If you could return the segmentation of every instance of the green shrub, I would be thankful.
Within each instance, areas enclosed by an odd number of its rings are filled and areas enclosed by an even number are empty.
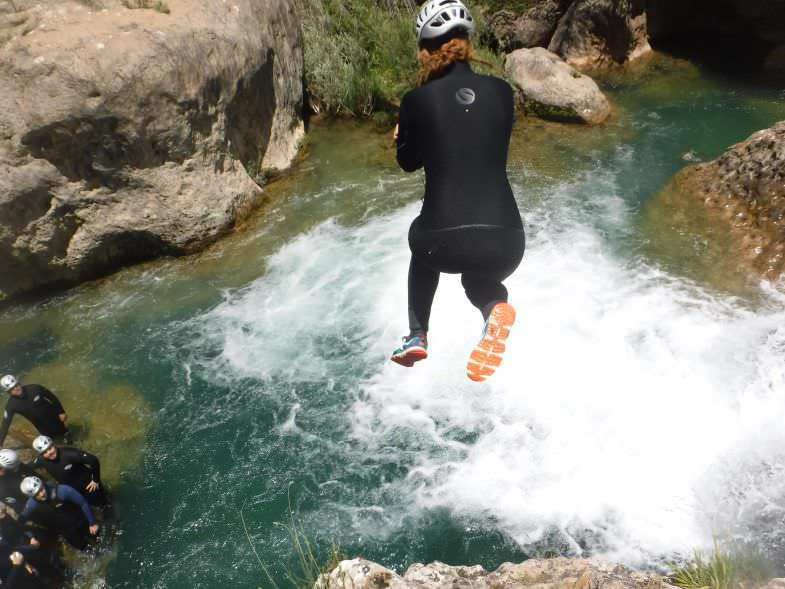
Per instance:
[[[736,589],[753,586],[764,582],[771,578],[772,568],[769,562],[757,550],[741,546],[731,546],[723,549],[716,541],[711,554],[707,556],[696,550],[692,561],[685,564],[672,565],[671,583],[685,589]]]
[[[368,116],[376,112],[391,112],[397,110],[402,95],[415,84],[418,69],[415,18],[419,8],[407,1],[377,0],[296,0],[302,23],[305,65],[305,80],[311,106],[315,112],[355,116]],[[478,57],[491,63],[492,67],[478,66],[478,71],[501,75],[501,61],[499,56],[485,47],[477,47]],[[484,27],[482,15],[477,12],[478,29]]]
[[[306,84],[312,108],[317,112],[367,116],[376,110],[387,110],[397,105],[401,94],[412,85],[416,72],[415,54],[414,13],[407,7],[386,8],[366,0],[297,0],[303,28]]]

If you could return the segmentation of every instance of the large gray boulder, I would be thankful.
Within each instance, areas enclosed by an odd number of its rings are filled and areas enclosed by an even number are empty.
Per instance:
[[[451,566],[437,561],[426,565],[418,563],[413,565],[401,576],[378,564],[361,558],[343,561],[330,573],[322,576],[314,585],[314,589],[480,589],[595,589],[677,589],[657,575],[633,571],[623,566],[596,559],[573,559],[560,557],[551,559],[532,559],[519,564],[505,563],[493,572],[488,572],[481,566]]]
[[[505,72],[518,91],[526,112],[545,118],[596,124],[603,122],[609,116],[611,109],[610,103],[592,78],[577,71],[554,54],[543,48],[518,49],[505,58]]]
[[[547,48],[557,54],[574,66],[583,68],[604,66],[629,62],[651,51],[648,39],[646,9],[645,0],[575,0],[562,16]]]
[[[53,286],[68,285],[111,272],[120,266],[156,256],[192,252],[217,238],[263,200],[263,192],[251,176],[267,168],[284,168],[293,160],[302,132],[302,53],[298,23],[291,0],[102,0],[81,3],[61,0],[16,0],[0,2],[0,271],[0,299]],[[132,10],[125,5],[153,7]]]
[[[769,278],[775,279],[785,274],[785,120],[770,128],[755,133],[746,140],[731,147],[713,162],[686,167],[676,176],[675,183],[678,192],[688,197],[698,197],[705,203],[710,213],[723,219],[727,222],[740,248],[754,268]]]

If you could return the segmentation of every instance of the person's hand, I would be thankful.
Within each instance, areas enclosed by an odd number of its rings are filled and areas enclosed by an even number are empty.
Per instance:
[[[100,527],[96,524],[92,524],[94,525],[89,526],[89,533],[94,536],[97,535],[99,528]]]
[[[14,566],[19,566],[23,564],[24,560],[24,558],[22,554],[18,552],[12,552],[9,558]]]
[[[393,142],[396,143],[397,143],[398,138],[399,126],[400,125],[396,124],[393,135]]]
[[[34,537],[31,537],[29,542],[32,547],[38,548],[40,547],[40,543],[38,539]]]
[[[99,485],[96,481],[92,481],[86,485],[85,489],[90,493],[94,492],[99,489]]]
[[[68,418],[66,413],[63,413],[58,415],[59,418],[64,425],[67,425]]]

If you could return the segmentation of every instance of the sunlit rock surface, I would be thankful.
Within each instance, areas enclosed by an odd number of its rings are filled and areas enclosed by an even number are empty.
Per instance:
[[[676,191],[686,196],[700,198],[710,210],[728,222],[738,245],[755,268],[769,278],[777,278],[785,272],[785,120],[770,128],[755,133],[746,140],[731,147],[714,161],[687,167],[678,174],[675,180]]]
[[[671,585],[657,575],[633,571],[623,566],[596,559],[572,559],[562,557],[551,559],[531,559],[519,564],[505,563],[491,573],[480,566],[451,566],[437,561],[426,565],[417,563],[409,567],[403,577],[382,566],[361,558],[343,561],[327,576],[322,576],[315,585],[315,589],[385,589],[452,589],[456,588],[491,589],[672,589]]]
[[[591,77],[578,72],[554,54],[542,48],[518,49],[508,55],[505,61],[505,70],[519,92],[526,110],[543,118],[571,120],[593,124],[601,123],[608,117],[611,111],[610,103]]]
[[[222,234],[263,199],[263,193],[251,176],[267,168],[281,168],[290,164],[302,133],[302,53],[298,23],[291,0],[195,0],[74,2],[17,0],[0,4],[0,273],[0,300],[42,287],[68,285],[113,271],[123,265],[163,255],[175,255],[199,249]]]

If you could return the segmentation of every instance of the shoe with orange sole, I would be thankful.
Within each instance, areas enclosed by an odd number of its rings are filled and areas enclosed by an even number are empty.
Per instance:
[[[425,335],[419,334],[411,334],[408,336],[403,337],[403,344],[392,353],[391,360],[405,367],[411,367],[417,362],[427,358],[427,339]]]
[[[515,309],[510,304],[502,302],[494,306],[485,325],[483,336],[471,353],[467,366],[467,375],[469,379],[478,382],[482,382],[492,375],[501,363],[503,354],[506,348],[505,341],[509,335],[511,326],[515,323],[516,315]]]

